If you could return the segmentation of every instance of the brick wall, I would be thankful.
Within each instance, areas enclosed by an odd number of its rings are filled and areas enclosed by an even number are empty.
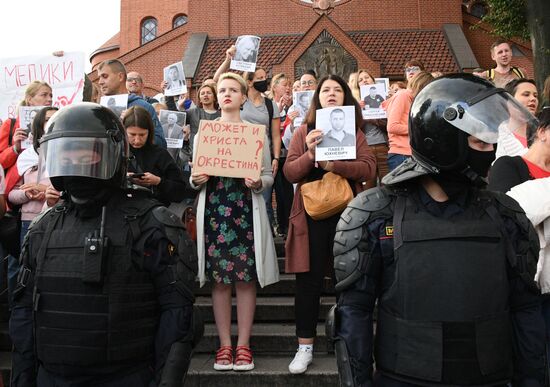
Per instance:
[[[121,0],[121,12],[120,29],[121,33],[120,40],[120,49],[122,53],[127,52],[140,46],[141,33],[140,29],[142,20],[148,17],[155,17],[158,22],[157,37],[171,30],[174,17],[180,14],[184,14],[188,15],[188,0],[157,0],[153,1],[147,0]],[[194,0],[191,2],[200,3],[202,0]]]

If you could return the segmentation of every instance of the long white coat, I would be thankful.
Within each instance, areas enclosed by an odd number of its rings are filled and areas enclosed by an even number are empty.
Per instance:
[[[271,159],[269,151],[264,151],[263,154],[261,178],[262,182],[262,187],[257,190],[252,190],[253,230],[254,238],[255,260],[256,270],[259,284],[262,287],[275,283],[279,281],[279,270],[277,262],[277,256],[273,239],[271,226],[262,193],[265,188],[273,185],[273,181],[271,163]],[[205,254],[204,231],[204,218],[206,199],[206,184],[199,186],[194,185],[190,177],[191,187],[200,191],[198,198],[196,222],[197,230],[198,277],[202,288],[206,281],[205,267],[206,269]],[[193,160],[196,160],[196,154],[198,135],[194,137]],[[264,144],[270,144],[266,136]]]
[[[540,246],[539,258],[537,266],[537,272],[535,276],[535,280],[538,284],[543,294],[550,293],[550,178],[539,178],[541,179],[529,180],[512,188],[507,194],[518,202],[535,228],[539,238]]]

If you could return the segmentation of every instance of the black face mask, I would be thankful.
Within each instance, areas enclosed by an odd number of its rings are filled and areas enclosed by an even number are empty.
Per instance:
[[[75,204],[89,204],[101,201],[104,199],[105,193],[108,189],[107,181],[105,181],[83,177],[77,177],[69,176],[63,178],[63,184],[65,189]]]
[[[268,84],[267,80],[263,80],[261,81],[257,81],[253,83],[253,87],[258,91],[261,93],[262,93],[266,92],[268,88]]]
[[[495,159],[496,150],[488,151],[483,151],[475,150],[469,147],[467,162],[471,169],[475,172],[481,177],[485,178],[488,176],[488,172],[490,168],[492,163]]]

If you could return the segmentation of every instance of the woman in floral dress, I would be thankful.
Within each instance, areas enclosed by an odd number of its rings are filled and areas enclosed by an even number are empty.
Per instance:
[[[197,230],[203,230],[197,233],[197,248],[199,259],[199,279],[202,287],[207,280],[213,282],[212,293],[212,301],[215,320],[221,346],[216,353],[214,369],[222,371],[228,370],[245,371],[253,369],[254,365],[249,343],[253,323],[256,301],[256,281],[263,287],[279,280],[276,254],[265,205],[261,192],[273,184],[269,151],[264,153],[260,179],[247,178],[243,179],[214,176],[193,172],[191,176],[191,185],[200,191],[197,208]],[[240,108],[246,98],[246,84],[240,76],[227,72],[220,77],[217,88],[221,114],[220,121],[231,122],[243,122],[240,118]],[[236,289],[238,330],[237,346],[234,353],[231,341],[231,323],[232,287],[234,283]]]

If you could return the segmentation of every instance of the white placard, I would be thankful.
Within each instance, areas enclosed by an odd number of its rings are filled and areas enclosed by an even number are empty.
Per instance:
[[[360,86],[361,99],[365,104],[365,105],[362,111],[363,118],[368,119],[381,119],[387,117],[386,112],[381,106],[387,97],[387,90],[385,82],[376,83],[369,85],[364,85]]]
[[[260,42],[261,38],[257,36],[249,35],[238,36],[235,46],[236,46],[236,53],[230,64],[230,68],[235,70],[242,71],[253,72],[255,71],[259,50]]]
[[[21,142],[21,148],[25,149],[33,146],[32,136],[30,136],[32,129],[32,123],[35,117],[41,109],[46,106],[19,106],[19,127],[25,130],[27,134],[27,139]]]
[[[323,140],[316,146],[315,161],[356,159],[356,135],[355,112],[355,106],[339,106],[321,109],[316,111],[316,128],[323,130]]]
[[[161,123],[168,148],[178,148],[178,149],[183,147],[184,136],[183,129],[186,124],[186,113],[166,110],[160,110],[159,119]]]
[[[102,96],[100,100],[100,105],[107,107],[113,111],[117,117],[121,118],[123,111],[127,109],[128,98],[128,94],[118,94],[116,95]]]
[[[46,82],[52,87],[53,93],[52,105],[59,108],[82,101],[82,94],[84,85],[85,63],[84,53],[76,52],[69,52],[60,57],[49,55],[36,55],[21,57],[0,59],[0,118],[17,118],[16,108],[24,96],[26,87],[33,81],[37,80]]]
[[[164,79],[167,83],[164,93],[165,96],[173,96],[187,93],[186,80],[181,60],[168,66],[164,68],[163,72],[164,74]]]
[[[298,92],[293,92],[293,103],[295,111],[299,111],[299,115],[294,119],[293,125],[296,127],[301,125],[305,119],[314,93],[314,91],[300,91]]]

